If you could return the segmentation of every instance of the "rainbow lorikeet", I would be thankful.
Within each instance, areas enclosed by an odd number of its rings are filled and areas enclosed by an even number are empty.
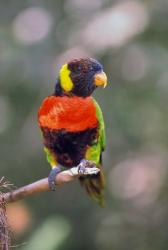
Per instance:
[[[80,181],[86,189],[89,195],[100,204],[103,205],[104,174],[101,166],[102,160],[102,152],[105,148],[105,133],[103,117],[101,110],[98,104],[92,96],[93,91],[99,86],[106,86],[107,82],[107,78],[100,63],[94,59],[90,58],[81,59],[75,59],[62,66],[55,86],[55,90],[53,94],[44,99],[38,113],[38,118],[39,126],[42,132],[47,159],[52,167],[49,177],[49,185],[51,190],[55,190],[55,176],[64,168],[71,168],[75,166],[83,166],[82,163],[90,163],[90,166],[97,166],[100,170],[98,174],[79,177]]]

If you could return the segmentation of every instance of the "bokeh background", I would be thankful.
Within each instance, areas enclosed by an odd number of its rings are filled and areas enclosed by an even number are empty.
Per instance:
[[[54,193],[44,193],[13,204],[8,206],[8,216],[13,233],[13,245],[20,250],[89,250],[168,250],[168,161],[167,157],[168,143],[168,36],[168,0],[129,1],[95,0],[23,0],[0,0],[0,7],[0,153],[0,176],[4,176],[18,187],[30,183],[49,174],[49,167],[44,156],[41,136],[37,124],[37,111],[44,97],[52,93],[60,66],[69,59],[79,57],[94,57],[102,63],[107,74],[109,83],[105,90],[97,90],[95,96],[102,108],[105,117],[107,138],[107,147],[104,157],[104,167],[107,181],[106,192],[107,205],[104,209],[100,208],[89,199],[80,187],[78,182],[67,184],[61,187]]]

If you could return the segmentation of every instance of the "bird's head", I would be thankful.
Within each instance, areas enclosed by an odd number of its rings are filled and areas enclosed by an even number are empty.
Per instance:
[[[101,86],[105,87],[107,83],[107,78],[105,73],[104,73],[102,65],[97,61],[96,60],[91,58],[87,58],[83,59],[82,58],[80,59],[76,59],[72,60],[66,64],[64,64],[60,70],[59,74],[59,78],[56,84],[55,89],[55,95],[64,95],[85,97],[90,96],[95,89],[99,86]]]

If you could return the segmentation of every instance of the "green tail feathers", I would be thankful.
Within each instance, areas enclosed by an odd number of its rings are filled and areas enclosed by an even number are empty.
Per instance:
[[[105,179],[104,174],[102,169],[100,168],[101,169],[99,173],[98,174],[93,176],[81,177],[79,178],[81,183],[85,188],[90,197],[94,200],[102,207],[106,206],[105,205],[104,192],[105,183]]]

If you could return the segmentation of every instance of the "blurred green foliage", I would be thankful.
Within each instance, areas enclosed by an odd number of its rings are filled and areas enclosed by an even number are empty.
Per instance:
[[[107,179],[106,197],[107,205],[105,209],[101,209],[88,198],[77,182],[60,187],[55,193],[46,193],[23,201],[29,212],[28,216],[31,223],[22,232],[14,234],[14,245],[19,244],[16,249],[42,249],[41,243],[44,249],[53,250],[72,250],[77,249],[84,250],[88,249],[97,250],[168,250],[167,224],[168,210],[167,193],[167,176],[168,120],[167,116],[168,108],[167,104],[168,86],[168,25],[167,21],[168,9],[167,0],[129,1],[96,0],[92,1],[62,0],[53,1],[33,0],[17,1],[0,0],[0,7],[0,103],[0,156],[1,174],[17,186],[21,186],[48,175],[49,169],[43,151],[42,140],[37,123],[37,112],[43,98],[53,92],[55,82],[61,64],[72,58],[85,56],[94,57],[102,63],[110,81],[105,90],[99,90],[94,94],[102,108],[105,117],[107,137],[107,147],[104,157],[104,166]],[[16,214],[18,221],[20,214]]]

